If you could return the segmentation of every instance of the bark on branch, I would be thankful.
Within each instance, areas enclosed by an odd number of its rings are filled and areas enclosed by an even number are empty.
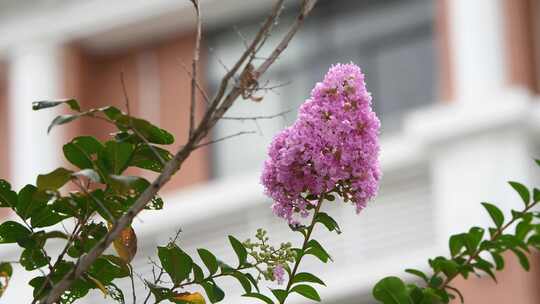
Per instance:
[[[235,86],[229,87],[230,80],[242,69],[243,72],[247,71],[246,67],[252,65],[254,56],[266,39],[265,39],[282,10],[284,0],[277,0],[271,12],[248,47],[242,54],[234,66],[223,78],[216,94],[210,103],[202,119],[192,133],[187,142],[165,166],[162,172],[140,196],[124,215],[117,220],[106,235],[90,252],[79,259],[72,270],[59,282],[55,284],[47,296],[40,303],[51,304],[57,302],[61,295],[70,288],[74,281],[86,272],[90,266],[94,263],[132,221],[137,214],[142,211],[147,204],[181,167],[184,162],[198,146],[208,133],[242,93],[247,88]],[[278,58],[285,49],[316,4],[318,0],[304,0],[299,13],[287,32],[274,49],[270,56],[254,69],[251,76],[254,81],[258,80]],[[196,75],[191,75],[194,80]]]

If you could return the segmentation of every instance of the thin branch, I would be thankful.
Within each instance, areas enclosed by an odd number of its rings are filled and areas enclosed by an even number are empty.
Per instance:
[[[136,298],[136,292],[134,280],[134,271],[132,266],[130,265],[132,264],[128,264],[130,272],[130,277],[132,293],[133,304],[135,304],[137,303]]]
[[[229,82],[239,69],[243,66],[250,57],[251,51],[247,50],[240,57],[235,65],[223,78],[217,92],[191,137],[187,141],[185,145],[181,147],[171,160],[166,163],[162,172],[152,183],[136,200],[132,205],[114,224],[106,235],[85,255],[78,259],[75,267],[66,274],[51,290],[42,303],[49,304],[56,302],[65,291],[70,288],[74,281],[82,275],[105,250],[109,247],[125,228],[129,226],[138,213],[142,211],[148,203],[182,166],[185,161],[191,154],[223,115],[232,105],[237,98],[242,94],[242,90],[238,88],[227,90]],[[290,27],[288,32],[274,50],[271,55],[255,72],[255,81],[271,66],[288,45],[318,0],[305,0],[300,13]],[[270,14],[250,45],[251,50],[256,48],[280,13],[284,0],[277,0]]]
[[[243,44],[246,50],[247,49],[249,48],[248,40],[247,39],[241,32],[238,28],[239,27],[235,26],[233,28],[242,41]]]
[[[245,121],[252,120],[250,121],[262,120],[266,120],[273,119],[279,117],[283,117],[287,114],[291,112],[291,110],[286,110],[273,115],[260,116],[242,117],[223,116],[221,119],[224,120],[232,120]]]
[[[83,193],[87,195],[104,211],[108,218],[107,220],[113,223],[115,222],[115,218],[105,206],[103,202],[99,199],[96,197],[86,189],[84,187],[77,179],[73,179],[72,181]]]
[[[160,281],[165,272],[163,268],[158,265],[156,265],[160,270],[160,272],[157,277],[156,277],[154,269],[155,269],[153,265],[152,270],[152,271],[154,278],[154,284],[158,284]],[[171,242],[176,243],[182,231],[181,227],[180,229],[178,229],[174,237],[171,241]],[[143,304],[147,304],[148,301],[151,295],[151,291],[149,289],[149,291],[143,303]],[[155,263],[151,260],[150,258],[151,263]]]
[[[224,70],[228,73],[230,70],[224,62],[219,58],[217,58],[218,63],[222,66]]]
[[[183,61],[180,60],[180,64],[182,68],[190,78],[190,79],[194,79],[196,80],[195,82],[197,90],[200,92],[204,99],[206,104],[210,103],[210,99],[208,95],[201,84],[199,83],[198,79],[194,78],[192,74],[188,69]]]
[[[119,75],[121,75],[121,83],[124,97],[125,101],[126,109],[128,117],[128,121],[129,125],[128,128],[133,132],[149,147],[152,152],[160,162],[163,165],[165,165],[165,161],[158,152],[150,143],[147,138],[143,135],[133,126],[131,113],[130,110],[130,101],[126,86],[124,79],[123,72]],[[116,122],[111,121],[108,119],[104,119],[114,124],[116,124]],[[100,118],[102,118],[98,116],[94,116],[92,117]]]
[[[290,42],[303,23],[305,19],[311,12],[318,0],[304,0],[301,11],[289,29],[289,30],[271,54],[256,70],[253,76],[256,80],[267,71],[270,66],[278,59],[281,54],[288,46]],[[214,125],[232,105],[235,100],[241,95],[242,91],[240,90],[232,90],[224,99],[224,100],[220,106],[215,112],[212,118]],[[280,12],[280,10],[283,1],[278,1],[277,6],[273,8],[276,15]],[[270,24],[265,24],[266,26],[270,26]]]
[[[510,221],[501,227],[498,228],[488,240],[493,241],[503,234],[505,230],[512,226],[520,217],[513,217]],[[481,247],[479,247],[476,251],[472,253],[462,266],[467,266],[471,264],[475,260],[479,257],[482,252],[486,250]],[[457,277],[461,274],[459,272],[455,274],[446,278],[440,288],[443,289],[448,288],[449,284]],[[540,204],[540,202],[534,202],[526,207],[523,211],[519,212],[522,214],[525,214],[537,205]],[[441,271],[434,273],[434,276],[438,275]],[[465,255],[460,255],[463,256]]]
[[[199,0],[191,0],[195,8],[196,12],[197,25],[195,45],[193,59],[192,64],[191,87],[191,97],[190,114],[189,135],[190,138],[193,135],[195,120],[196,104],[197,94],[196,90],[197,86],[198,68],[200,53],[200,45],[202,34],[202,26],[201,13],[200,9]]]
[[[226,140],[232,138],[248,134],[254,134],[257,132],[253,131],[243,131],[241,132],[240,132],[223,137],[218,139],[203,143],[196,145],[195,148],[196,149],[209,145]]]

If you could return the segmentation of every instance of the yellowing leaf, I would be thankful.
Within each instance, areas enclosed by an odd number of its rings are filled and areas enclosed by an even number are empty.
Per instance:
[[[13,270],[11,264],[7,263],[3,262],[5,263],[0,263],[0,297],[1,297],[7,288],[9,284],[9,281],[11,277]]]
[[[136,254],[137,250],[137,237],[133,228],[129,227],[123,230],[120,234],[120,236],[112,243],[119,257],[125,262],[129,264],[133,259]],[[109,223],[109,229],[111,226]]]
[[[198,292],[194,292],[196,293],[181,293],[177,294],[176,293],[172,300],[179,300],[187,302],[194,304],[206,304],[205,298]]]

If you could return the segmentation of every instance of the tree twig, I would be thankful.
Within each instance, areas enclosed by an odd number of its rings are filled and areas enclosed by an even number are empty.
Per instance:
[[[60,297],[93,263],[114,241],[125,228],[129,226],[138,213],[142,211],[146,205],[182,166],[185,161],[228,109],[242,93],[242,89],[232,87],[227,93],[228,82],[245,63],[250,56],[250,52],[258,46],[260,42],[280,13],[284,0],[278,0],[274,6],[270,14],[252,42],[249,50],[245,51],[231,70],[223,78],[216,94],[194,132],[187,142],[164,167],[163,171],[153,182],[137,199],[129,209],[118,219],[100,242],[87,254],[83,256],[77,261],[76,266],[65,275],[51,290],[43,301],[44,304],[51,304],[57,301]],[[318,0],[305,0],[300,13],[295,20],[287,33],[273,51],[268,59],[261,64],[254,76],[256,80],[271,66],[288,45],[291,40],[313,8]]]
[[[153,266],[152,271],[154,275],[154,284],[158,284],[165,272],[163,268],[162,267],[158,267],[160,268],[160,272],[157,277],[155,275],[154,268]],[[171,241],[171,242],[175,243],[178,239],[182,231],[182,229],[178,229],[174,237]],[[143,303],[144,304],[146,304],[148,301],[151,295],[151,291],[150,289]]]
[[[193,59],[192,64],[191,87],[191,96],[190,113],[189,136],[190,138],[193,134],[195,121],[196,110],[197,88],[198,67],[200,54],[200,45],[202,34],[202,28],[201,13],[200,9],[199,0],[190,0],[193,4],[196,11],[196,17],[197,21],[195,44]]]
[[[205,103],[208,105],[210,103],[210,99],[207,93],[204,89],[203,87],[197,79],[195,83],[196,85],[197,90],[199,91],[205,101]],[[190,78],[190,80],[193,76],[192,77],[192,72],[189,71],[184,62],[180,60],[180,65],[182,68]]]
[[[195,145],[195,149],[196,149],[219,142],[232,138],[248,134],[254,134],[257,132],[253,131],[243,131],[233,134],[207,142],[199,144],[196,147]]]
[[[251,121],[260,120],[266,120],[273,119],[278,117],[282,117],[287,114],[291,112],[290,110],[286,110],[273,115],[253,116],[240,117],[228,116],[224,116],[220,119],[225,120],[235,120],[242,121],[253,120]]]
[[[143,135],[133,126],[131,113],[130,108],[130,101],[126,86],[124,79],[123,72],[119,75],[121,75],[121,82],[125,103],[127,113],[128,117],[128,121],[129,125],[128,128],[146,144],[162,165],[165,165],[165,161],[158,152],[151,144],[145,136]],[[116,124],[116,123],[111,121],[111,123]],[[99,116],[92,116],[97,118]],[[109,121],[108,119],[105,120]]]

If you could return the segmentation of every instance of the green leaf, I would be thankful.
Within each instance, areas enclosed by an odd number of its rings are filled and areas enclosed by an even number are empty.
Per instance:
[[[13,209],[17,206],[17,194],[16,192],[11,190],[11,186],[7,181],[0,179],[0,207],[9,207]]]
[[[98,109],[98,110],[102,111],[108,118],[116,122],[117,126],[120,130],[125,131],[132,127],[147,140],[151,143],[160,144],[166,145],[174,143],[174,136],[165,130],[158,127],[143,119],[128,116],[123,113],[115,107],[109,107]]]
[[[154,296],[156,301],[155,302],[156,304],[166,299],[168,299],[173,296],[173,294],[170,289],[159,286],[153,284],[146,280],[146,284],[149,288],[151,292]]]
[[[109,284],[111,282],[115,279],[119,278],[128,277],[130,273],[129,269],[126,263],[121,259],[115,256],[109,255],[104,255],[97,259],[91,266],[88,271],[91,276],[97,279],[105,285]]]
[[[48,264],[49,259],[50,258],[46,256],[41,248],[37,249],[25,249],[22,253],[20,259],[20,264],[28,271],[34,270],[42,267]]]
[[[518,182],[512,181],[509,182],[509,183],[520,196],[526,207],[527,206],[528,206],[530,202],[530,193],[527,187],[522,184]]]
[[[423,272],[419,270],[415,269],[406,269],[405,272],[412,274],[420,278],[427,283],[429,280],[428,276]]]
[[[335,196],[331,194],[326,194],[325,197],[326,200],[331,201],[335,201]]]
[[[245,273],[244,275],[251,283],[255,288],[257,291],[258,292],[259,292],[258,281],[249,273]]]
[[[462,248],[466,247],[465,242],[466,234],[462,233],[460,234],[452,235],[449,240],[449,247],[451,254],[452,257],[454,257],[461,253]]]
[[[224,299],[225,295],[222,289],[217,286],[214,281],[210,280],[202,283],[201,285],[204,289],[211,303],[216,303]]]
[[[515,236],[510,234],[503,234],[505,235],[501,235],[498,239],[500,243],[501,242],[509,248],[520,248],[528,253],[529,249],[526,243]]]
[[[71,303],[87,294],[89,290],[92,286],[89,282],[82,278],[80,278],[74,281],[72,287],[68,291],[63,294],[61,303]],[[50,290],[50,286],[46,281],[45,277],[41,276],[33,279],[28,283],[34,287],[34,298],[40,298]],[[60,261],[57,265],[54,272],[50,278],[53,283],[59,282],[75,265],[71,262]]]
[[[292,281],[292,284],[302,282],[307,282],[316,283],[321,285],[326,286],[324,282],[316,276],[310,273],[304,272],[302,272],[295,275]]]
[[[80,105],[76,99],[66,99],[66,100],[44,101],[37,101],[32,103],[32,109],[35,111],[53,107],[55,107],[61,104],[66,104],[73,110],[79,112],[81,111]]]
[[[66,124],[79,118],[81,116],[78,114],[66,114],[64,115],[59,115],[54,118],[50,124],[47,129],[47,134],[48,132],[49,134],[53,127],[60,125]]]
[[[312,287],[308,285],[302,284],[301,285],[297,285],[292,288],[290,292],[295,292],[309,299],[320,302],[322,300],[321,299],[317,291]]]
[[[380,301],[385,304],[413,304],[410,298],[406,287],[402,280],[396,277],[386,277],[377,283],[373,289],[373,294],[374,298]]]
[[[497,281],[492,269],[494,266],[489,262],[485,260],[480,257],[478,257],[475,259],[475,263],[472,264],[473,267],[481,270],[488,274],[496,283]]]
[[[202,282],[204,279],[204,275],[203,271],[201,267],[194,263],[192,264],[194,280],[197,282]]]
[[[219,267],[217,259],[214,254],[213,255],[210,251],[200,248],[202,249],[197,249],[197,251],[202,260],[209,271],[211,275],[212,274],[216,273]]]
[[[64,215],[59,213],[55,211],[53,207],[50,205],[38,210],[31,218],[31,223],[32,227],[37,228],[46,227],[54,225],[69,217],[69,215]]]
[[[434,259],[430,259],[429,262],[430,266],[437,272],[438,271],[442,271],[447,277],[451,277],[458,273],[458,264],[453,260],[448,260],[447,258],[439,256]]]
[[[494,252],[490,252],[491,255],[494,261],[497,272],[498,271],[503,269],[505,264],[504,259],[499,253]]]
[[[540,235],[536,234],[534,234],[527,240],[527,244],[531,246],[533,246],[537,249],[540,249]]]
[[[536,188],[534,188],[533,191],[533,201],[536,203],[540,201],[540,190]]]
[[[230,275],[237,279],[246,293],[250,293],[252,291],[251,286],[250,280],[241,272],[239,271],[235,271]]]
[[[499,208],[492,204],[486,202],[482,203],[482,204],[489,214],[496,226],[498,228],[502,227],[502,226],[504,222],[504,216],[502,212]]]
[[[316,218],[316,222],[322,223],[329,231],[336,231],[337,234],[341,234],[341,230],[337,222],[330,216],[327,213],[321,212],[319,213],[318,213]]]
[[[515,237],[523,241],[525,240],[533,228],[533,224],[532,226],[529,221],[523,221],[519,222],[515,229]]]
[[[156,155],[155,152],[159,155],[164,162],[171,160],[173,156],[170,152],[166,150],[156,146],[152,146],[153,148],[152,150],[147,144],[142,144],[137,147],[134,152],[129,164],[131,166],[149,170],[156,172],[160,172],[163,170],[164,166],[161,161]]]
[[[287,298],[288,294],[286,290],[282,289],[270,289],[273,294],[279,302],[280,303],[284,303],[286,298]]]
[[[483,237],[484,233],[484,229],[477,227],[472,227],[466,235],[465,240],[466,246],[468,250],[469,253],[473,253],[478,247]]]
[[[98,154],[104,149],[103,145],[99,141],[93,137],[89,136],[81,136],[75,138],[69,143],[63,146],[64,155],[69,162],[81,169],[94,169],[94,159],[96,159]]]
[[[313,239],[308,242],[307,246],[307,250],[305,252],[306,255],[312,255],[316,257],[321,261],[326,264],[329,260],[332,261],[331,257],[318,241],[317,241]]]
[[[239,260],[239,266],[240,266],[244,265],[247,261],[247,251],[243,244],[238,240],[232,236],[229,235],[228,237],[231,244]]]
[[[108,169],[109,172],[116,175],[120,174],[126,169],[131,157],[133,152],[133,148],[132,144],[125,142],[107,141],[105,145],[103,160]]]
[[[110,175],[110,186],[117,192],[122,194],[126,194],[130,192],[130,190],[140,188],[140,184],[146,184],[143,178],[136,176],[113,175]]]
[[[108,293],[110,297],[118,303],[121,304],[125,304],[124,294],[123,293],[121,289],[119,288],[114,284],[111,283],[105,286]]]
[[[125,115],[120,115],[115,121],[117,122],[120,129],[124,129],[130,125],[134,128],[151,143],[163,145],[168,145],[174,143],[174,136],[170,133],[165,130],[158,127],[143,119],[136,118]]]
[[[434,275],[430,278],[429,285],[430,286],[436,289],[442,285],[443,281],[443,280],[440,276],[436,275]]]
[[[60,167],[51,172],[46,174],[38,175],[36,185],[39,190],[57,190],[63,186],[69,181],[70,181],[72,177],[73,171]]]
[[[158,247],[158,255],[162,266],[171,278],[174,284],[179,284],[186,279],[187,279],[192,269],[193,262],[191,258],[175,244],[171,243],[166,247]]]
[[[273,300],[262,294],[258,293],[247,293],[241,296],[245,297],[254,298],[255,298],[260,300],[268,304],[274,304]]]
[[[233,272],[234,271],[233,267],[232,267],[224,262],[220,260],[218,260],[218,263],[222,273],[225,274],[229,274]]]
[[[37,211],[46,206],[48,199],[36,193],[38,189],[32,185],[27,185],[19,191],[18,197],[18,201],[16,209],[17,214],[23,219],[27,219],[33,216]]]
[[[524,253],[518,249],[516,249],[512,248],[511,250],[518,258],[520,265],[522,266],[524,270],[529,271],[530,268],[530,264],[528,258],[525,253]]]
[[[29,237],[31,233],[27,228],[20,224],[16,222],[12,221],[6,221],[0,225],[0,244],[5,243],[14,243],[25,238]]]

